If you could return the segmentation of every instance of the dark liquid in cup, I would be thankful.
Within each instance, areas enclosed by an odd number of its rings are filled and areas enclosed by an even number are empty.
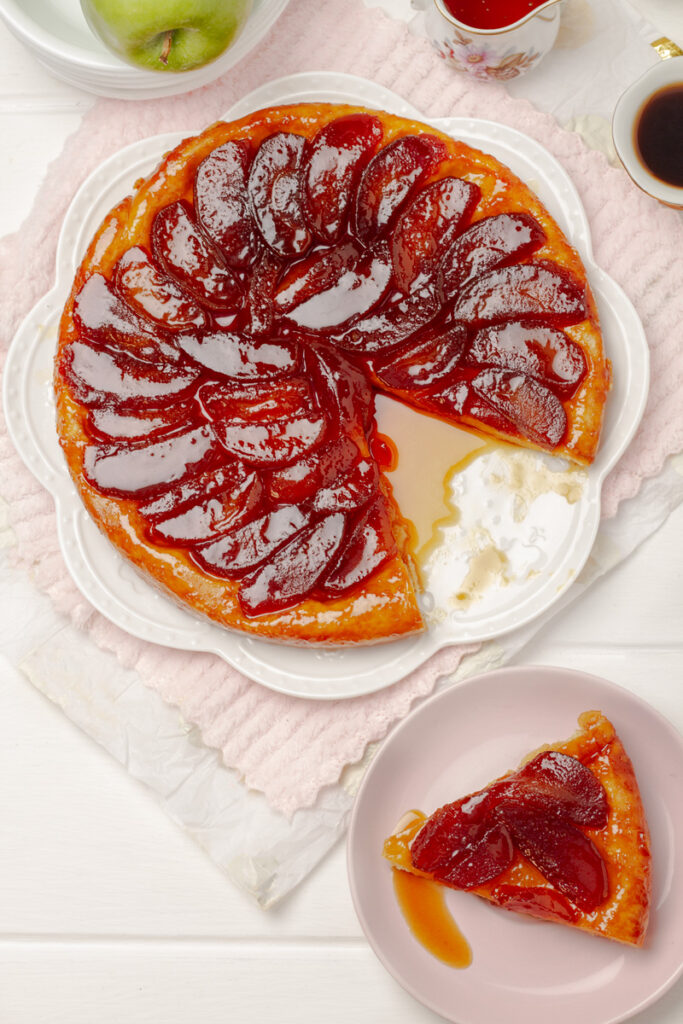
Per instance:
[[[473,28],[487,30],[502,28],[512,24],[524,17],[543,4],[547,0],[444,0],[445,8],[459,21]]]
[[[635,147],[641,161],[648,170],[665,183],[679,187],[683,186],[683,81],[664,87],[655,93],[644,105],[636,122],[634,134]]]

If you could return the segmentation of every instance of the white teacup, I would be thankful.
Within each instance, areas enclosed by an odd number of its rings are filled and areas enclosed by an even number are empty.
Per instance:
[[[642,160],[636,142],[637,127],[644,108],[650,99],[663,88],[679,83],[683,86],[683,56],[671,56],[652,67],[627,89],[618,101],[613,114],[612,129],[614,144],[619,157],[630,177],[641,189],[664,204],[683,209],[683,186],[671,185],[655,175]],[[669,48],[670,53],[681,52],[672,43]],[[666,48],[657,46],[661,54]]]
[[[428,35],[434,47],[451,67],[480,79],[502,81],[509,80],[529,71],[552,49],[559,29],[561,0],[547,0],[522,18],[501,29],[478,29],[458,20],[448,11],[443,0],[429,0],[425,13],[425,21]]]

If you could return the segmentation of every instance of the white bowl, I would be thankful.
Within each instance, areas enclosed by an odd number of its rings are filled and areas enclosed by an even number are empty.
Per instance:
[[[639,158],[635,142],[635,128],[644,105],[655,93],[668,85],[683,82],[683,57],[673,57],[661,61],[649,69],[622,94],[615,108],[612,124],[613,140],[619,157],[632,180],[645,192],[664,204],[683,209],[683,188],[666,183],[654,175]]]
[[[254,0],[252,12],[236,41],[217,60],[203,67],[183,73],[154,72],[136,68],[125,63],[108,51],[90,29],[81,10],[80,0],[0,0],[0,17],[17,39],[24,44],[47,70],[73,86],[95,94],[128,99],[147,99],[183,93],[207,84],[235,65],[258,44],[286,7],[289,0]]]

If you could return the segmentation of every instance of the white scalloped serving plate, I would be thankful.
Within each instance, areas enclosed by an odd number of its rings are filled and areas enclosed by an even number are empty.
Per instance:
[[[67,470],[56,436],[51,376],[59,316],[81,257],[105,214],[132,189],[135,180],[151,172],[164,152],[181,140],[180,133],[157,136],[127,147],[98,168],[80,188],[65,218],[58,246],[56,284],[24,320],[11,345],[4,377],[4,404],[10,435],[28,467],[54,497],[61,545],[69,571],[87,599],[116,625],[141,638],[170,647],[214,652],[250,677],[280,692],[322,699],[349,697],[375,691],[400,680],[445,645],[483,640],[510,631],[542,613],[565,591],[588,558],[599,524],[601,484],[632,438],[645,406],[649,377],[648,348],[640,321],[625,294],[593,261],[588,222],[573,184],[555,159],[535,141],[508,127],[484,120],[452,118],[433,121],[436,127],[498,157],[535,190],[582,256],[599,308],[607,352],[613,364],[614,377],[599,454],[590,469],[573,471],[580,497],[571,503],[552,488],[530,503],[527,514],[520,517],[515,489],[500,484],[511,456],[507,445],[477,457],[453,481],[461,520],[443,531],[441,542],[427,563],[422,605],[429,627],[418,636],[373,646],[315,649],[257,640],[216,625],[184,608],[141,577],[107,540],[84,510]],[[230,119],[271,104],[311,100],[356,103],[423,120],[422,115],[401,98],[368,80],[332,73],[304,73],[269,83],[242,100],[225,115]],[[482,531],[506,558],[507,578],[494,583],[465,607],[454,598],[470,564],[473,532]],[[567,468],[563,461],[534,452],[514,452],[531,474],[541,469],[547,475]]]

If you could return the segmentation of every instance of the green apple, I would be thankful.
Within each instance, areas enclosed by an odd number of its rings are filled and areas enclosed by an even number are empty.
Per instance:
[[[180,72],[204,65],[214,60],[231,45],[250,13],[253,0],[81,0],[82,9],[92,30],[110,50],[129,63],[142,68],[161,71]]]

